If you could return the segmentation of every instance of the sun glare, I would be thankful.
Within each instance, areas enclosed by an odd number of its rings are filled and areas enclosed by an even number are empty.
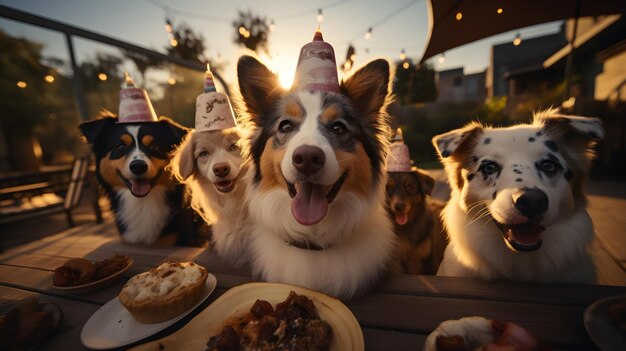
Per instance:
[[[280,86],[284,89],[291,89],[294,79],[296,67],[297,57],[291,57],[287,55],[276,55],[272,58],[262,55],[260,58],[270,69],[278,75]]]

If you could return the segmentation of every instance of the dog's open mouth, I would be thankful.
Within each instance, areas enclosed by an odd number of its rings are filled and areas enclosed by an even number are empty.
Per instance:
[[[232,180],[226,180],[215,182],[214,184],[217,190],[223,193],[227,193],[231,192],[234,188],[236,184],[236,179]]]
[[[309,182],[299,182],[294,184],[287,181],[289,194],[292,199],[291,206],[291,210],[294,217],[299,224],[306,225],[313,225],[321,221],[325,216],[327,212],[329,204],[334,200],[342,186],[347,176],[347,172],[344,172],[338,180],[332,186],[317,184]]]
[[[118,175],[122,180],[126,186],[131,192],[135,197],[141,198],[147,196],[156,182],[157,182],[162,173],[162,169],[160,169],[156,176],[150,179],[138,178],[133,178],[131,179],[125,178],[119,170],[117,170]]]
[[[398,225],[405,225],[408,221],[408,213],[400,213],[394,212],[394,216],[395,220]]]
[[[542,244],[542,233],[545,229],[544,227],[532,221],[529,221],[525,223],[514,225],[507,225],[499,222],[494,220],[494,221],[503,234],[503,238],[507,246],[510,249],[514,251],[527,252],[532,252],[538,250]]]

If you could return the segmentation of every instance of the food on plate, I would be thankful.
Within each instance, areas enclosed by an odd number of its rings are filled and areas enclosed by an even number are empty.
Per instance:
[[[607,309],[607,312],[609,319],[618,329],[622,333],[626,336],[626,303],[620,303],[609,306]]]
[[[59,315],[55,315],[54,310],[45,308],[45,304],[41,304],[36,298],[30,297],[17,302],[15,306],[6,314],[0,317],[0,349],[5,350],[12,350],[29,349],[34,347],[39,344],[51,335],[61,318],[59,308],[55,307]]]
[[[90,283],[107,277],[121,270],[129,264],[130,258],[127,256],[115,254],[114,257],[93,263],[83,258],[73,258],[68,260],[61,266],[55,269],[53,277],[53,285],[61,287],[68,287],[82,285]]]
[[[543,351],[552,350],[552,348],[543,343],[522,327],[514,323],[507,322],[496,320],[491,320],[481,317],[466,317],[458,320],[449,320],[442,323],[429,335],[425,342],[424,347],[424,351],[460,351],[480,349],[494,351],[509,351],[514,350],[523,351]]]
[[[277,304],[275,310],[269,302],[262,300],[257,300],[245,315],[238,317],[234,316],[228,321],[219,334],[212,336],[207,343],[205,350],[212,351],[247,350],[313,350],[318,351],[329,350],[333,336],[332,326],[320,318],[313,301],[306,296],[291,291],[286,300]]]
[[[173,263],[167,262],[151,270],[132,277],[124,286],[119,295],[120,302],[136,320],[145,323],[158,323],[176,317],[196,304],[202,298],[208,273],[205,268],[192,262]]]

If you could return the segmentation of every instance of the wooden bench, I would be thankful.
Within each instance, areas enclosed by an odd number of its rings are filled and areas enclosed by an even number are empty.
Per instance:
[[[72,215],[72,210],[77,206],[81,199],[84,186],[87,179],[89,164],[89,157],[76,157],[70,167],[59,167],[48,171],[17,174],[2,178],[0,182],[0,224],[29,219],[42,216],[64,212],[70,227],[75,225]],[[98,222],[102,221],[100,210],[97,204],[97,196],[94,198],[94,208]]]

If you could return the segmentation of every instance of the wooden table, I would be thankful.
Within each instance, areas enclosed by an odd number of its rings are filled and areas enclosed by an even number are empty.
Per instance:
[[[607,296],[626,294],[626,287],[579,285],[566,285],[546,286],[500,282],[487,282],[470,279],[432,276],[398,275],[384,281],[367,294],[345,302],[362,326],[367,350],[420,350],[427,335],[444,320],[477,315],[485,317],[517,322],[551,345],[565,349],[589,349],[594,347],[583,326],[583,311],[593,302]],[[231,287],[252,281],[247,269],[234,269],[219,261],[210,251],[200,248],[151,248],[120,243],[115,227],[110,221],[72,228],[56,235],[9,250],[0,256],[0,303],[17,300],[27,296],[37,296],[41,301],[57,303],[66,315],[60,330],[43,348],[47,350],[64,350],[85,349],[80,342],[80,332],[84,324],[98,308],[116,296],[126,279],[138,273],[151,269],[166,260],[192,260],[207,267],[217,278],[217,289],[201,307],[205,307]],[[101,290],[87,294],[75,295],[54,290],[51,286],[52,271],[70,257],[84,257],[91,260],[100,260],[110,257],[114,252],[126,254],[134,259],[134,265],[119,281]],[[153,340],[174,332],[192,319],[201,309],[148,340]]]

